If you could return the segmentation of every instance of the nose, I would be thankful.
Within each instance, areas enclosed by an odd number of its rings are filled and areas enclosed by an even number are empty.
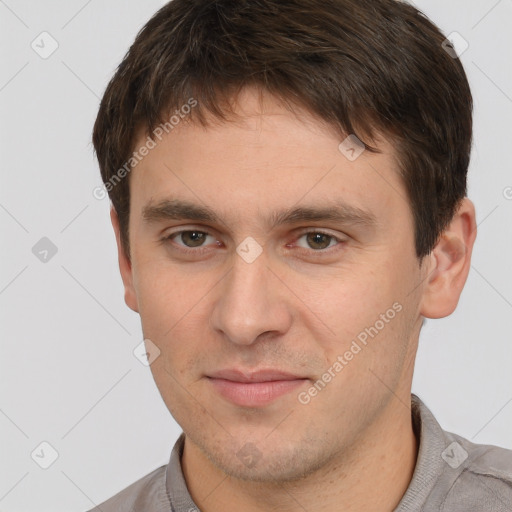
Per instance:
[[[264,251],[254,262],[248,263],[237,254],[234,259],[234,265],[221,282],[217,290],[216,301],[211,315],[210,324],[212,328],[221,333],[231,342],[238,345],[249,345],[261,338],[272,335],[276,337],[287,332],[291,325],[292,319],[290,297],[286,297],[286,289],[280,280],[269,267]]]

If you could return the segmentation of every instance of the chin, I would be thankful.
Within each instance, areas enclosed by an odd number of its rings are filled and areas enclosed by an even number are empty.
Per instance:
[[[273,445],[269,442],[259,444],[247,443],[243,444],[241,448],[231,449],[226,445],[207,450],[201,447],[208,459],[220,470],[227,475],[238,480],[250,482],[280,485],[287,482],[297,482],[306,478],[327,465],[332,457],[332,450],[327,448],[324,454],[321,447],[299,441],[295,445],[279,446]]]

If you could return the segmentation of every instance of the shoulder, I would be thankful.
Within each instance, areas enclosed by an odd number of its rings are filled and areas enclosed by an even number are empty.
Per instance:
[[[463,510],[467,512],[479,512],[483,510],[492,510],[498,512],[509,512],[512,508],[512,450],[491,445],[475,444],[458,435],[447,433],[447,435],[452,441],[443,452],[442,456],[447,464],[445,475],[450,482],[440,508],[441,512],[448,512],[454,510]]]
[[[412,414],[413,426],[419,442],[418,456],[413,477],[408,488],[395,512],[408,512],[420,510],[424,512],[479,512],[491,510],[495,512],[512,512],[512,450],[490,445],[476,444],[461,436],[444,430],[429,409],[417,396],[412,394]]]
[[[135,512],[141,510],[148,512],[161,512],[170,510],[170,504],[166,489],[166,466],[162,466],[137,481],[115,495],[103,503],[88,512]]]

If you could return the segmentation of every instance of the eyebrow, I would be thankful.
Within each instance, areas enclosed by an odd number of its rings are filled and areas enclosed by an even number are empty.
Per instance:
[[[273,212],[266,219],[267,226],[272,229],[280,225],[294,224],[300,222],[331,221],[343,224],[349,224],[370,227],[377,225],[377,218],[372,212],[339,201],[322,207],[316,206],[292,207],[281,211]],[[200,222],[206,222],[224,224],[217,213],[208,207],[196,204],[189,201],[177,199],[166,199],[156,203],[150,202],[144,206],[142,213],[143,220],[147,223],[154,223],[173,220],[188,220]]]

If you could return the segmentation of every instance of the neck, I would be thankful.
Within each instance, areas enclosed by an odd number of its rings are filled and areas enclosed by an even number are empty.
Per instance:
[[[197,446],[186,437],[182,461],[183,472],[191,496],[202,512],[229,512],[239,510],[246,512],[266,512],[271,511],[290,512],[300,510],[321,510],[325,512],[355,512],[371,510],[380,511],[391,511],[395,509],[411,481],[417,457],[418,443],[413,429],[410,406],[410,400],[403,402],[393,397],[385,411],[360,437],[349,452],[345,452],[307,478],[294,482],[260,483],[240,480],[229,476],[214,465]]]

